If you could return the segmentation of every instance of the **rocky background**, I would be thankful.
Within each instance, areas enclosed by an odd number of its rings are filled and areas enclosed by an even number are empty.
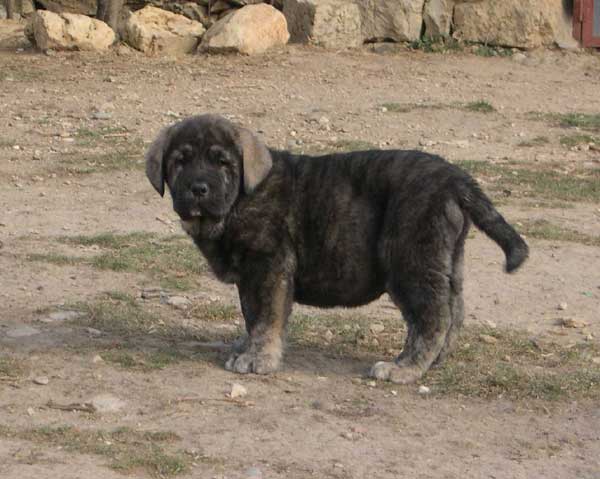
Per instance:
[[[578,47],[572,36],[572,2],[560,0],[369,0],[197,0],[193,2],[158,0],[109,0],[98,2],[94,0],[4,0],[4,6],[0,6],[0,17],[29,18],[28,37],[42,50],[59,49],[105,50],[114,44],[119,38],[135,48],[152,55],[190,53],[197,50],[216,52],[234,51],[246,54],[259,53],[288,41],[313,44],[334,49],[353,47],[374,41],[415,42],[449,39],[495,46],[528,49],[545,46]],[[101,10],[111,3],[118,6],[114,20],[108,21]],[[93,18],[104,18],[113,28]]]

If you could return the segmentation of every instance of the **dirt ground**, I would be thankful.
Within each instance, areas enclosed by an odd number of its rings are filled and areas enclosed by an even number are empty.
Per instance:
[[[192,56],[176,59],[147,58],[123,47],[109,54],[35,52],[21,40],[21,25],[0,21],[0,353],[0,477],[9,479],[146,477],[257,478],[600,478],[600,54],[592,52],[543,51],[489,58],[466,51],[429,53],[386,44],[339,52],[293,46],[258,57]],[[218,112],[259,132],[270,146],[311,152],[374,147],[426,149],[467,167],[481,182],[505,216],[522,230],[531,246],[531,258],[517,274],[505,275],[501,250],[478,231],[467,242],[466,281],[466,331],[459,354],[414,386],[398,386],[371,382],[364,374],[375,360],[392,357],[401,348],[403,329],[399,314],[385,298],[355,312],[296,307],[284,370],[270,377],[238,376],[223,370],[227,344],[242,328],[234,288],[217,283],[183,235],[168,200],[158,197],[143,175],[143,151],[161,127],[189,114]],[[228,398],[233,382],[248,389],[244,397]],[[187,298],[182,308],[164,302],[173,296]],[[80,313],[72,319],[50,314],[64,311]],[[557,381],[534,390],[540,377]],[[108,396],[109,405],[103,410],[97,399]],[[160,292],[142,299],[151,287]]]

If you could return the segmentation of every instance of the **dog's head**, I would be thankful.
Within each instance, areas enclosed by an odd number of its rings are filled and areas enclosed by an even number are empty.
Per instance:
[[[166,183],[172,197],[174,209],[181,218],[186,231],[209,239],[219,235],[222,231],[225,218],[240,195],[251,193],[270,171],[272,163],[271,155],[265,145],[248,130],[235,125],[224,118],[214,115],[203,115],[188,118],[164,129],[150,147],[146,155],[146,173],[151,183],[162,197]]]

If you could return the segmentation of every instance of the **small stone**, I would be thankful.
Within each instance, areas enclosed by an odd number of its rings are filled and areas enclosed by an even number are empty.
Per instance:
[[[92,361],[94,364],[103,363],[104,361],[102,357],[100,355],[96,354],[92,359]]]
[[[238,383],[234,383],[231,385],[231,389],[228,395],[232,399],[244,397],[248,394],[247,388]]]
[[[46,317],[39,320],[42,322],[47,323],[59,322],[76,319],[84,316],[84,313],[76,311],[59,311],[51,313]]]
[[[595,364],[600,365],[600,357],[593,357],[591,360],[593,364]]]
[[[369,328],[372,334],[377,335],[381,333],[385,330],[385,326],[381,323],[374,323],[370,325]]]
[[[418,394],[422,395],[426,395],[430,394],[431,391],[430,388],[424,385],[420,385],[418,389]]]
[[[355,437],[353,433],[349,432],[345,432],[341,434],[342,437],[348,440],[353,441],[355,440]]]
[[[49,378],[46,376],[40,376],[33,379],[33,382],[38,385],[47,385],[49,382]]]
[[[484,323],[487,326],[492,329],[496,329],[497,328],[497,324],[494,322],[490,320],[485,320]]]
[[[42,152],[39,150],[34,150],[34,152],[32,156],[32,158],[34,161],[38,161],[42,160]]]
[[[251,479],[262,479],[263,475],[261,470],[255,467],[251,467],[246,470],[245,474],[246,478]]]
[[[186,309],[191,305],[191,301],[187,298],[182,296],[170,296],[166,299],[165,303],[178,309],[182,309],[182,310]]]
[[[10,338],[18,338],[32,336],[40,333],[40,331],[27,325],[23,325],[18,327],[13,328],[6,331],[6,336]]]
[[[388,108],[384,106],[383,107],[382,106],[380,110],[383,114],[384,113],[388,112]]]
[[[588,324],[583,321],[572,318],[560,318],[558,322],[559,325],[564,327],[567,328],[575,328],[577,329],[586,327]]]
[[[123,400],[111,394],[107,393],[105,394],[101,394],[96,396],[89,401],[96,409],[100,413],[108,413],[117,412],[121,410],[126,404]]]
[[[490,335],[484,334],[480,334],[479,337],[479,339],[483,342],[487,344],[495,344],[498,342],[497,338],[494,337]]]
[[[110,112],[102,111],[96,111],[91,114],[91,118],[97,120],[107,120],[112,118],[112,114]]]
[[[376,387],[377,384],[376,381],[372,380],[369,381],[367,381],[366,384],[368,387]]]
[[[565,302],[562,302],[558,305],[557,309],[562,311],[567,310],[568,306],[569,305]]]
[[[334,337],[334,333],[330,330],[327,330],[324,334],[324,338],[327,342],[331,342]]]
[[[35,414],[35,410],[31,407],[28,407],[27,409],[27,413],[29,416],[33,416]]]
[[[85,331],[92,336],[100,336],[103,334],[102,331],[99,330],[94,328],[88,327],[87,328],[86,326]]]
[[[518,52],[519,53],[514,53],[512,56],[512,60],[518,63],[523,63],[528,58],[525,54]]]
[[[398,392],[395,390],[391,390],[390,392],[392,396],[397,396]]]
[[[143,299],[147,299],[160,298],[165,295],[165,301],[166,301],[168,297],[168,293],[161,288],[146,288],[141,291],[141,296]]]

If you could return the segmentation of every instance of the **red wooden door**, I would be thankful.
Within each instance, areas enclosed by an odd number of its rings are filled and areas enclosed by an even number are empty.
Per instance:
[[[583,47],[600,47],[600,0],[574,0],[573,23],[573,34],[576,39],[581,42]]]

